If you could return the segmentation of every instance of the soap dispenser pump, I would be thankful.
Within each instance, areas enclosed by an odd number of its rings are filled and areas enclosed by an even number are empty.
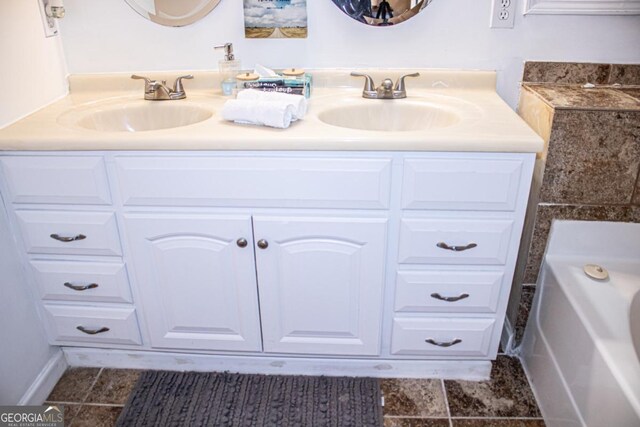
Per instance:
[[[221,75],[221,87],[223,94],[227,96],[232,95],[234,90],[236,87],[236,76],[240,70],[240,60],[235,59],[235,56],[233,52],[233,43],[225,43],[224,45],[216,46],[215,49],[224,49],[224,59],[219,61],[219,71]]]

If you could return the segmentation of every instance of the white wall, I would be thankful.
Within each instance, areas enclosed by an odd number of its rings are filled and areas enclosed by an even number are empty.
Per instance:
[[[46,364],[56,351],[56,348],[48,345],[41,323],[37,314],[33,296],[30,293],[18,256],[16,245],[10,234],[6,212],[0,195],[0,358],[0,405],[16,404],[20,400]]]
[[[0,105],[0,128],[1,128],[38,109],[65,94],[67,90],[66,79],[66,67],[60,37],[46,38],[41,21],[37,0],[2,0],[0,15],[0,57],[2,58],[0,68],[0,83],[2,87]]]
[[[329,0],[308,0],[309,36],[307,40],[257,40],[244,38],[242,0],[223,0],[211,14],[193,25],[180,28],[167,28],[148,22],[131,10],[123,0],[65,0],[67,15],[62,24],[63,39],[70,73],[198,69],[215,69],[221,53],[212,51],[213,45],[229,41],[235,44],[237,55],[247,67],[257,62],[274,67],[328,68],[333,67],[399,67],[473,68],[499,71],[498,92],[514,107],[517,101],[518,85],[524,60],[547,60],[640,63],[640,17],[536,16],[517,16],[515,30],[497,30],[489,28],[490,0],[435,0],[421,15],[397,27],[377,28],[367,27],[348,18]],[[517,0],[521,12],[524,0]]]
[[[36,0],[2,0],[0,19],[0,81],[2,85],[0,108],[0,128],[66,94],[66,70],[60,37],[45,39]],[[14,404],[18,402],[56,350],[48,344],[20,263],[15,243],[11,236],[4,206],[0,196],[0,404]]]

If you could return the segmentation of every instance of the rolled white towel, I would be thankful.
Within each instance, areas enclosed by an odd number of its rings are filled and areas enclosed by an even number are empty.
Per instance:
[[[304,117],[307,111],[307,99],[302,95],[296,95],[274,92],[268,92],[251,89],[246,89],[238,92],[237,99],[248,100],[280,101],[293,105],[294,109],[294,120],[305,118]]]
[[[274,101],[250,100],[228,100],[224,105],[221,112],[222,116],[225,120],[248,124],[263,125],[278,128],[288,128],[293,120],[294,107],[286,102]]]

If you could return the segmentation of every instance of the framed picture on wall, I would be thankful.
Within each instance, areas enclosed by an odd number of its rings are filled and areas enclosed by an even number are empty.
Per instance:
[[[244,0],[245,38],[307,38],[307,7],[306,0]]]
[[[640,0],[525,0],[525,14],[558,14],[581,15],[636,15],[640,14]]]

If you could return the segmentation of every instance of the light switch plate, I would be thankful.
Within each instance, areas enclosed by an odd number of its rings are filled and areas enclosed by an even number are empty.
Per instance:
[[[46,7],[49,3],[49,0],[38,0],[41,16],[46,37],[50,37],[55,36],[59,33],[57,20],[53,18],[48,17],[46,11]]]

